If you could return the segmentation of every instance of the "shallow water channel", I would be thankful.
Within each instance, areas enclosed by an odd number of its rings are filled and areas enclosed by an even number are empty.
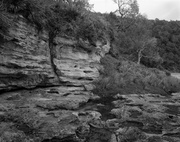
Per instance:
[[[98,100],[87,103],[85,107],[84,105],[85,110],[93,110],[97,111],[101,113],[101,119],[104,121],[109,121],[114,119],[118,120],[122,120],[121,121],[120,127],[129,129],[130,128],[137,128],[143,133],[147,136],[150,136],[157,137],[162,140],[172,142],[176,141],[179,142],[180,140],[180,93],[177,93],[170,96],[163,96],[156,94],[137,94],[121,95],[119,94],[115,96],[117,97],[110,97],[102,98]]]

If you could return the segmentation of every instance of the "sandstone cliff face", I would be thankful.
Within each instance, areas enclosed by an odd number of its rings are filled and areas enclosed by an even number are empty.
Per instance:
[[[9,29],[10,40],[0,43],[0,112],[0,141],[29,142],[61,141],[73,141],[76,137],[76,129],[83,124],[88,122],[97,117],[99,120],[100,113],[93,111],[83,111],[82,106],[91,100],[98,99],[90,92],[93,88],[92,82],[99,78],[99,70],[103,68],[100,64],[100,59],[108,52],[110,47],[108,42],[104,45],[97,41],[97,46],[90,52],[79,47],[76,41],[71,38],[56,37],[54,40],[53,47],[50,48],[48,33],[45,31],[39,33],[34,26],[27,23],[25,19],[19,16],[19,19],[15,26]],[[1,93],[5,91],[9,91],[11,92]]]
[[[96,118],[96,113],[99,120],[100,114],[97,112],[91,111],[83,112],[82,105],[84,105],[90,100],[96,99],[91,91],[93,88],[92,82],[99,78],[99,70],[103,68],[100,64],[100,59],[108,52],[110,47],[108,42],[105,46],[98,42],[96,48],[90,52],[79,47],[76,41],[71,38],[56,37],[54,40],[53,46],[50,46],[49,41],[48,33],[45,31],[39,33],[34,26],[27,23],[25,19],[19,16],[19,19],[15,26],[9,29],[10,40],[0,43],[0,112],[0,141],[29,142],[61,141],[73,141],[76,137],[76,130],[82,124]],[[9,91],[11,92],[1,93],[5,91]],[[29,90],[23,90],[25,89],[31,89]]]
[[[21,16],[16,24],[16,25],[9,30],[10,40],[0,45],[0,91],[16,89],[27,88],[43,87],[54,86],[65,86],[78,87],[82,88],[83,87],[88,90],[90,90],[94,87],[90,84],[99,77],[99,71],[102,67],[99,63],[101,57],[105,55],[109,50],[110,47],[108,42],[106,45],[102,45],[99,42],[93,52],[89,53],[79,47],[75,47],[76,41],[71,39],[59,37],[58,36],[55,40],[54,46],[51,52],[49,46],[48,35],[46,31],[44,31],[39,33],[34,26],[27,23]]]

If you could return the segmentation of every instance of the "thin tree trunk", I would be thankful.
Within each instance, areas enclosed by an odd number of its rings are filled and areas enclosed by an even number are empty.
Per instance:
[[[140,64],[142,56],[142,51],[141,49],[138,53],[138,59],[137,64]]]
[[[55,37],[55,33],[54,32],[50,32],[52,33],[49,33],[49,44],[50,58],[51,66],[56,77],[57,77],[59,84],[61,81],[57,72],[57,68],[54,62],[55,54],[54,48],[53,41]]]
[[[142,53],[146,46],[144,45],[146,44],[145,42],[140,50],[139,49],[138,55],[138,59],[137,64],[140,64],[141,63]]]

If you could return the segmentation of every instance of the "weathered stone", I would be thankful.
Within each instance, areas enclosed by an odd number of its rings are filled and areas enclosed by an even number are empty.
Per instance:
[[[130,138],[133,134],[128,134],[126,138],[126,134],[123,134],[123,132],[126,127],[128,133],[129,126],[132,126],[139,129],[140,131],[138,132],[143,132],[145,137],[146,137],[143,141],[147,142],[156,141],[160,142],[169,141],[178,142],[180,132],[178,127],[180,123],[179,113],[180,115],[179,106],[180,108],[179,98],[180,100],[178,93],[176,93],[171,96],[167,97],[156,94],[136,94],[122,95],[118,94],[115,98],[119,100],[114,101],[113,103],[116,108],[112,109],[111,112],[112,113],[120,120],[119,123],[122,128],[119,129],[118,132],[121,133],[121,140],[122,142],[124,137],[126,141],[131,141]],[[136,141],[141,141],[138,137]]]
[[[55,84],[57,84],[57,79],[53,72],[53,71],[51,67],[50,57],[48,45],[48,37],[46,32],[43,32],[38,35],[38,33],[35,28],[31,25],[26,23],[26,21],[22,18],[20,18],[16,25],[9,30],[9,34],[12,38],[11,40],[2,44],[0,52],[1,52],[0,59],[0,90],[8,90],[22,88],[31,88],[42,85]]]
[[[16,142],[33,142],[33,140],[25,136],[25,134],[17,129],[13,126],[13,123],[0,123],[0,141],[3,142],[13,142],[11,141]]]
[[[23,90],[10,93],[5,93],[1,95],[0,104],[0,121],[4,122],[8,129],[0,128],[3,133],[0,137],[2,142],[8,142],[12,141],[17,142],[25,142],[56,141],[75,140],[76,133],[75,132],[80,125],[86,123],[86,124],[94,119],[100,119],[101,114],[95,111],[85,110],[83,112],[81,106],[91,100],[92,101],[98,99],[91,91],[95,88],[92,82],[99,78],[99,70],[103,69],[102,65],[100,65],[100,59],[110,50],[110,44],[107,40],[107,43],[103,45],[101,42],[97,42],[97,46],[88,51],[78,46],[77,41],[70,38],[56,37],[54,40],[54,44],[52,48],[49,47],[49,39],[47,31],[38,32],[33,24],[29,24],[22,16],[19,16],[15,25],[9,29],[9,35],[11,38],[0,45],[0,92],[22,89],[28,89],[37,88],[32,90]],[[93,46],[87,44],[88,50]],[[9,122],[12,127],[10,128]]]
[[[100,120],[102,115],[98,112],[96,111],[80,111],[76,114],[78,117],[80,121],[81,119],[81,122],[90,122],[96,120]]]
[[[73,110],[77,109],[81,106],[80,105],[84,104],[89,100],[89,96],[81,95],[69,95],[65,97],[55,98],[57,99],[40,98],[36,98],[35,101],[37,102],[37,106],[43,108],[43,109],[54,110],[62,109]]]
[[[146,137],[145,133],[144,133],[137,128],[135,127],[126,127],[122,128],[121,127],[118,131],[117,129],[117,135],[118,135],[117,137],[118,141],[123,141],[121,142],[130,141],[134,142],[138,141],[141,141],[146,139]]]
[[[61,141],[65,140],[74,141],[79,141],[83,139],[77,139],[77,129],[83,125],[88,126],[88,122],[100,119],[101,115],[99,112],[87,110],[82,110],[81,104],[86,103],[93,95],[92,93],[84,91],[83,88],[77,87],[50,87],[46,88],[31,90],[22,90],[14,92],[5,93],[0,96],[0,120],[3,127],[0,127],[0,137],[3,142],[11,142],[12,140],[15,142],[32,142],[51,141],[56,140]],[[83,128],[80,135],[78,136],[86,138],[86,132],[83,132]]]
[[[70,38],[55,37],[55,44],[53,48],[49,48],[49,44],[48,33],[45,31],[39,32],[35,29],[37,28],[31,24],[28,24],[26,20],[20,16],[16,23],[13,27],[9,29],[9,35],[11,39],[1,44],[0,55],[0,90],[9,90],[23,88],[34,88],[40,86],[49,86],[58,85],[65,86],[69,85],[79,87],[83,87],[88,91],[93,89],[92,81],[98,79],[99,75],[99,69],[103,69],[100,63],[100,59],[109,51],[110,47],[109,41],[108,43],[102,46],[101,42],[97,43],[97,47],[90,53],[78,47],[75,47],[77,41]]]

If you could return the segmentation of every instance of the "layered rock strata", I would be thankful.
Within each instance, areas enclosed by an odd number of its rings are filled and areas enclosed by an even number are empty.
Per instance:
[[[56,37],[54,40],[53,46],[50,47],[48,33],[44,31],[39,32],[34,25],[28,23],[23,17],[19,16],[17,21],[14,26],[9,29],[9,36],[8,40],[1,42],[0,47],[0,99],[0,141],[4,142],[8,142],[12,141],[17,142],[21,141],[25,142],[72,141],[77,141],[78,139],[76,130],[80,127],[84,128],[88,127],[87,123],[93,119],[99,119],[101,115],[97,112],[88,110],[84,111],[83,106],[88,102],[97,99],[91,91],[94,87],[92,82],[99,78],[99,70],[103,69],[100,63],[100,59],[110,50],[110,45],[107,41],[104,45],[99,42],[96,43],[97,46],[90,50],[84,49],[80,46],[76,40],[72,38]],[[91,45],[85,42],[87,48],[91,48]]]
[[[91,82],[95,80],[99,77],[99,69],[102,68],[99,62],[102,56],[109,51],[110,47],[108,42],[104,45],[97,43],[97,47],[89,53],[78,46],[77,41],[70,38],[55,37],[53,48],[49,47],[48,33],[45,31],[38,32],[35,26],[27,23],[28,22],[19,15],[19,19],[13,27],[9,31],[10,40],[1,43],[0,50],[0,91],[24,88],[30,88],[52,86],[73,86],[80,87],[84,86],[88,90],[92,90]]]

